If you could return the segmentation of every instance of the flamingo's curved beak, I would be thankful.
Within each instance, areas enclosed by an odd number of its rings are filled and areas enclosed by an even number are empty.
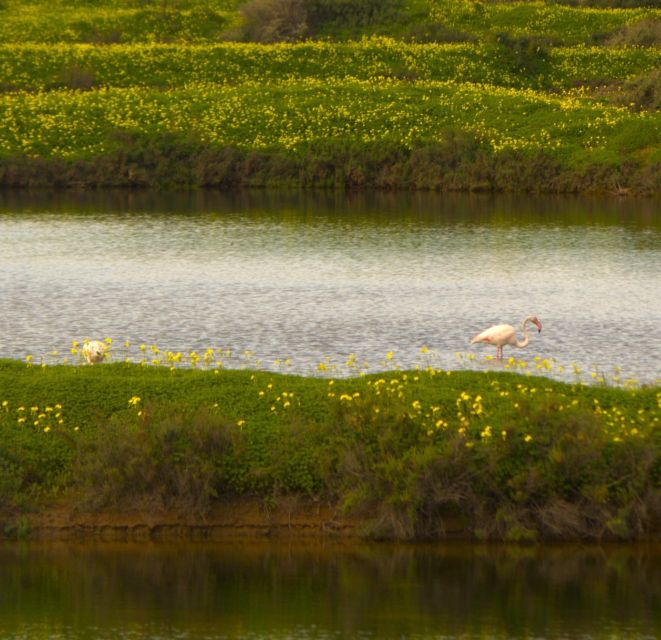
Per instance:
[[[541,333],[542,327],[541,321],[537,320],[534,322],[538,329],[538,333]]]

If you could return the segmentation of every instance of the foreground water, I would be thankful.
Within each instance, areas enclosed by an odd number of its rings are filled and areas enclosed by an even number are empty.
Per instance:
[[[518,547],[461,545],[418,546],[311,544],[280,542],[212,545],[6,544],[0,548],[0,637],[4,639],[127,639],[186,638],[313,639],[330,638],[503,639],[507,638],[568,639],[651,639],[661,637],[661,545],[602,547]]]
[[[320,361],[342,362],[353,352],[366,368],[431,364],[445,368],[491,366],[482,359],[493,348],[467,345],[471,336],[495,322],[517,323],[528,313],[538,313],[545,327],[525,351],[510,352],[529,362],[554,359],[567,367],[564,375],[573,375],[572,362],[582,369],[614,375],[651,382],[660,377],[661,261],[661,224],[658,201],[453,196],[430,194],[366,195],[248,193],[238,194],[14,194],[0,193],[0,357],[22,358],[31,353],[37,361],[57,362],[68,353],[73,339],[113,337],[115,346],[128,341],[186,353],[220,348],[258,360],[261,368],[276,368],[286,359],[290,369],[303,373],[315,372]],[[478,360],[468,360],[457,352],[475,354]],[[422,346],[430,351],[421,359]]]

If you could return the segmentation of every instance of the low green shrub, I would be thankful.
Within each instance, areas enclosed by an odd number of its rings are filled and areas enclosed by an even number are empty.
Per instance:
[[[622,27],[623,28],[619,29],[606,40],[606,44],[619,47],[628,46],[635,46],[656,47],[661,46],[661,20],[653,18],[647,18]]]
[[[424,21],[411,24],[404,32],[403,37],[414,42],[425,43],[447,43],[478,42],[478,37],[468,32],[453,29],[440,22],[432,21]]]
[[[377,25],[401,21],[404,15],[404,5],[402,0],[251,0],[239,8],[243,18],[243,25],[240,30],[243,40],[262,43],[293,42],[309,37],[316,37],[332,33],[337,36],[359,36],[364,33],[365,29]]]
[[[551,38],[532,36],[512,37],[505,33],[498,33],[494,35],[493,40],[496,45],[495,53],[501,59],[503,64],[517,74],[534,77],[548,74],[549,68],[549,47],[552,43]]]
[[[467,134],[449,132],[445,143],[421,146],[408,151],[383,145],[359,149],[337,145],[330,145],[295,155],[282,152],[247,151],[231,147],[214,148],[206,145],[198,147],[186,140],[176,143],[176,136],[155,139],[145,147],[139,137],[117,136],[127,142],[121,150],[95,158],[72,160],[18,157],[0,158],[0,185],[11,187],[81,187],[218,188],[268,187],[327,188],[343,190],[370,189],[411,189],[445,191],[553,193],[610,192],[618,186],[639,194],[656,194],[661,188],[660,160],[647,163],[632,159],[624,163],[616,149],[600,163],[595,163],[592,154],[588,154],[574,167],[564,165],[550,155],[508,151],[495,154],[485,150],[475,138]],[[644,136],[628,142],[625,127],[620,141],[623,149],[651,142]],[[632,131],[644,134],[646,125],[634,126]]]
[[[363,29],[377,25],[400,22],[406,16],[406,8],[404,0],[307,0],[307,7],[310,27],[313,33],[322,33],[328,30],[341,33],[346,32],[356,35],[360,35]]]
[[[618,9],[641,8],[658,8],[658,0],[553,0],[554,4],[576,7],[582,7],[598,9],[609,9],[613,8]]]
[[[82,508],[94,510],[104,508],[122,509],[144,508],[156,511],[173,509],[200,517],[205,515],[213,499],[223,496],[228,490],[223,468],[226,457],[231,456],[234,444],[235,426],[208,408],[193,409],[165,404],[146,403],[142,408],[121,412],[100,424],[90,438],[80,441],[75,467],[74,488],[80,492]]]
[[[489,539],[519,540],[566,538],[639,537],[661,518],[661,491],[656,483],[661,456],[652,431],[643,436],[635,427],[630,438],[614,437],[604,413],[576,400],[568,406],[563,394],[550,393],[537,400],[530,399],[503,408],[497,419],[483,403],[482,397],[462,393],[456,401],[457,414],[442,404],[426,408],[419,402],[409,402],[397,396],[382,400],[372,391],[342,402],[326,427],[336,455],[324,483],[349,511],[370,514],[372,536],[405,539],[433,538],[446,532],[446,518],[458,515],[469,523],[475,535]]]
[[[93,71],[74,63],[65,66],[62,71],[62,79],[61,84],[54,85],[68,87],[75,90],[88,90],[92,89],[98,84]]]
[[[59,425],[51,419],[43,421],[46,416],[41,411],[46,409],[42,404],[42,410],[36,411],[28,405],[18,414],[18,420],[7,411],[0,409],[0,502],[0,510],[9,509],[23,510],[59,495],[69,483],[71,466],[75,453],[75,441],[68,429]]]
[[[252,0],[240,7],[244,22],[242,29],[243,40],[262,43],[287,42],[295,42],[303,39],[309,34],[308,21],[308,12],[304,0]]]
[[[661,69],[656,69],[640,75],[626,82],[617,90],[613,91],[610,95],[612,100],[618,104],[626,106],[632,106],[638,110],[657,111],[661,111]]]

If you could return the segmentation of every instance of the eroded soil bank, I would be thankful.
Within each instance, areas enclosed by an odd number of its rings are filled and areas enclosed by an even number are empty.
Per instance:
[[[83,512],[68,504],[53,505],[30,514],[0,513],[0,540],[81,541],[126,542],[255,540],[273,538],[357,540],[384,539],[379,533],[383,524],[378,514],[365,512],[358,515],[346,515],[338,506],[313,500],[297,498],[284,498],[273,504],[258,498],[242,498],[216,503],[206,516],[148,508],[120,511]],[[475,541],[476,537],[468,522],[454,512],[442,518],[442,530],[436,530],[435,540]],[[641,538],[654,543],[661,540],[661,522],[657,522],[652,530]],[[608,531],[602,536],[590,539],[602,542],[617,542],[618,538]],[[565,536],[560,539],[565,542],[579,542],[578,538]]]
[[[0,513],[0,539],[136,541],[186,540],[194,541],[278,537],[314,538],[321,537],[349,539],[370,537],[373,524],[373,515],[351,516],[342,513],[338,507],[310,500],[284,499],[273,505],[257,498],[250,498],[217,503],[206,516],[176,512],[166,512],[147,508],[128,511],[105,511],[94,513],[84,513],[67,504],[54,505],[37,512],[22,514]],[[471,538],[469,532],[459,518],[449,518],[446,523],[447,538]]]

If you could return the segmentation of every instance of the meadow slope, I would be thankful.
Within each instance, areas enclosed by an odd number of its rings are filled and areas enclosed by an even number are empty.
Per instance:
[[[288,0],[289,13],[278,14],[280,3],[264,0],[241,3],[231,0],[144,2],[125,0],[56,2],[4,0],[0,5],[0,186],[114,187],[118,186],[183,187],[301,186],[305,187],[573,192],[600,191],[655,194],[661,192],[661,71],[660,66],[661,10],[642,0],[622,9],[605,0],[592,7],[546,1],[483,3],[470,0],[414,0],[362,1]]]

